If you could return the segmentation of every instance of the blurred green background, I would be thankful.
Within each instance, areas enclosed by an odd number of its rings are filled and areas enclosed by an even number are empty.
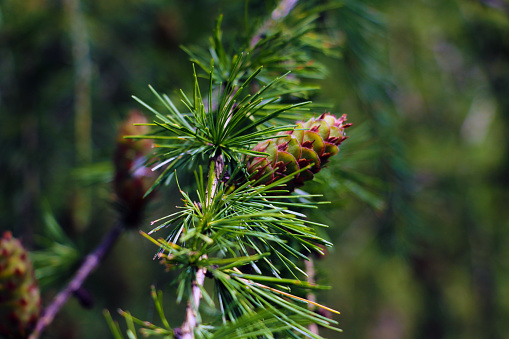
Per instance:
[[[503,0],[345,1],[343,6],[322,16],[323,22],[341,43],[342,60],[320,58],[331,70],[319,99],[333,103],[335,113],[347,113],[353,125],[338,159],[318,176],[319,185],[308,188],[333,202],[310,217],[330,225],[327,235],[336,247],[318,264],[320,281],[333,287],[318,296],[318,300],[342,312],[338,319],[344,338],[509,338],[509,210],[509,31],[509,3]],[[224,14],[224,37],[242,33],[245,1],[83,0],[77,8],[74,0],[2,0],[0,6],[0,228],[12,230],[29,247],[37,250],[48,219],[55,218],[83,254],[90,251],[117,218],[111,203],[111,161],[119,122],[138,104],[131,99],[132,94],[150,102],[149,84],[171,95],[181,88],[190,89],[192,67],[179,45],[206,44],[218,15]],[[152,257],[156,249],[135,232],[125,234],[100,268],[84,284],[96,301],[93,310],[84,310],[74,298],[65,306],[45,336],[49,338],[106,338],[110,335],[100,310],[127,309],[140,318],[150,320],[154,312],[149,293],[151,283],[164,290],[172,323],[179,324],[182,318],[169,285],[175,273],[167,273]],[[150,209],[147,220],[166,214],[165,209],[179,200],[174,186],[162,189]],[[250,5],[252,18],[271,12],[273,0]],[[65,276],[43,290],[46,304],[65,282]],[[323,331],[331,339],[339,335]],[[141,229],[150,230],[149,221]]]

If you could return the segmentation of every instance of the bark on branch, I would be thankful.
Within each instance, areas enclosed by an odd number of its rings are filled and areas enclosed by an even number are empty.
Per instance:
[[[194,339],[194,331],[198,324],[198,310],[202,296],[201,289],[203,285],[206,274],[206,268],[198,268],[197,270],[195,279],[192,283],[192,291],[186,310],[186,318],[181,327],[180,335],[175,336],[179,339]],[[208,203],[211,203],[216,193],[224,172],[224,159],[221,153],[212,158],[210,165],[212,167],[210,172],[213,174],[213,180],[210,192],[208,192]],[[206,259],[205,255],[200,259]]]
[[[267,33],[270,29],[276,22],[281,20],[286,17],[289,13],[297,4],[298,0],[282,0],[279,4],[273,11],[270,18],[266,20],[263,24],[258,30],[251,40],[250,46],[252,48],[256,45],[263,35]]]
[[[119,222],[110,230],[93,252],[88,255],[73,278],[64,289],[60,291],[49,306],[45,309],[43,314],[39,319],[32,334],[29,337],[29,339],[37,339],[42,333],[46,326],[50,324],[63,305],[67,302],[68,298],[82,286],[85,280],[89,275],[98,265],[116,242],[125,229],[123,223]]]

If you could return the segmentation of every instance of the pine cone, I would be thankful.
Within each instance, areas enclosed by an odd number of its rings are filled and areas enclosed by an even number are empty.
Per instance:
[[[319,172],[328,161],[330,157],[338,153],[340,144],[347,138],[344,134],[344,130],[352,124],[344,122],[348,119],[345,114],[338,118],[328,113],[324,113],[317,118],[313,118],[305,122],[298,122],[296,128],[292,131],[279,133],[282,137],[261,142],[252,150],[268,153],[267,157],[252,157],[248,159],[247,170],[251,175],[251,179],[257,180],[267,175],[259,184],[269,184],[274,181],[310,165],[311,168],[299,173],[292,181],[288,183],[286,189],[291,191],[303,185],[305,181],[313,180],[314,174]]]
[[[123,136],[146,134],[148,131],[148,126],[135,126],[134,124],[149,122],[139,111],[132,110],[127,118],[122,124],[119,129],[115,154],[114,159],[115,170],[114,187],[125,223],[129,226],[136,226],[140,221],[144,208],[150,197],[144,198],[144,195],[154,182],[155,176],[151,169],[145,166],[146,158],[151,152],[153,144],[151,140],[147,139],[139,140],[127,139]]]
[[[41,312],[41,303],[38,285],[31,262],[28,257],[28,254],[18,239],[13,238],[11,232],[5,231],[0,241],[0,337],[4,336],[11,339],[26,338],[35,324]]]

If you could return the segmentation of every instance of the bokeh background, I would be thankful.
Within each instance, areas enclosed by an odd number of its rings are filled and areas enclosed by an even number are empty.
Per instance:
[[[353,125],[338,159],[319,175],[319,184],[309,188],[332,202],[310,217],[330,225],[326,235],[336,246],[318,263],[319,281],[333,286],[331,290],[318,295],[318,300],[342,312],[337,319],[345,333],[320,332],[331,338],[509,338],[509,325],[509,113],[509,3],[503,0],[377,0],[345,1],[343,6],[323,16],[322,20],[341,44],[342,59],[319,57],[331,70],[318,99],[331,103],[334,112],[347,113]],[[192,67],[179,45],[206,45],[218,14],[224,14],[224,37],[237,35],[243,26],[245,5],[243,1],[91,0],[78,2],[74,0],[3,0],[0,4],[0,230],[12,230],[32,250],[44,249],[42,238],[49,225],[59,224],[82,255],[90,251],[118,217],[111,203],[112,158],[118,125],[131,109],[140,108],[130,95],[152,100],[147,84],[171,95],[190,88]],[[101,267],[84,284],[93,297],[95,306],[88,311],[72,298],[46,333],[46,338],[106,338],[110,336],[101,309],[126,309],[143,319],[152,319],[154,311],[148,291],[151,283],[164,290],[171,322],[179,325],[183,312],[173,303],[171,280],[176,276],[151,259],[156,249],[135,232],[124,235]],[[174,186],[161,189],[146,218],[162,215],[179,200]],[[72,271],[71,266],[43,289],[47,304]],[[271,12],[274,1],[249,6],[251,18]],[[148,220],[140,229],[150,230]]]

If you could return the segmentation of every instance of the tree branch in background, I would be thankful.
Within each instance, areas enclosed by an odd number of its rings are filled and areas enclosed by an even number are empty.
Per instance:
[[[132,110],[119,128],[113,162],[115,167],[113,188],[116,196],[115,200],[118,206],[119,218],[116,224],[104,237],[102,241],[93,252],[88,255],[73,278],[63,290],[58,294],[50,305],[45,310],[42,317],[38,321],[30,339],[38,338],[46,326],[50,324],[60,309],[67,301],[70,295],[74,294],[85,307],[90,304],[90,300],[83,292],[81,288],[88,275],[100,264],[104,257],[114,245],[122,233],[127,229],[135,228],[141,221],[146,205],[154,195],[152,194],[144,198],[144,194],[152,184],[154,180],[154,173],[143,165],[152,148],[153,143],[148,140],[139,141],[123,138],[127,135],[148,132],[148,127],[142,125],[147,123],[147,119],[138,111]]]
[[[481,3],[487,6],[503,11],[507,14],[505,15],[509,15],[509,3],[505,1],[501,0],[480,0]]]
[[[51,324],[51,323],[58,312],[72,294],[80,289],[86,279],[90,274],[101,262],[105,256],[117,241],[120,235],[125,231],[124,223],[118,222],[104,237],[102,241],[93,252],[89,254],[73,278],[63,290],[59,292],[50,305],[44,310],[43,315],[38,321],[32,334],[30,335],[29,339],[37,339],[41,335],[47,325]]]
[[[266,20],[263,25],[259,28],[257,32],[253,37],[250,45],[252,49],[255,46],[261,38],[274,24],[276,22],[282,19],[288,15],[290,11],[294,8],[298,1],[299,0],[282,0],[279,4],[273,11],[271,15],[270,19]]]

